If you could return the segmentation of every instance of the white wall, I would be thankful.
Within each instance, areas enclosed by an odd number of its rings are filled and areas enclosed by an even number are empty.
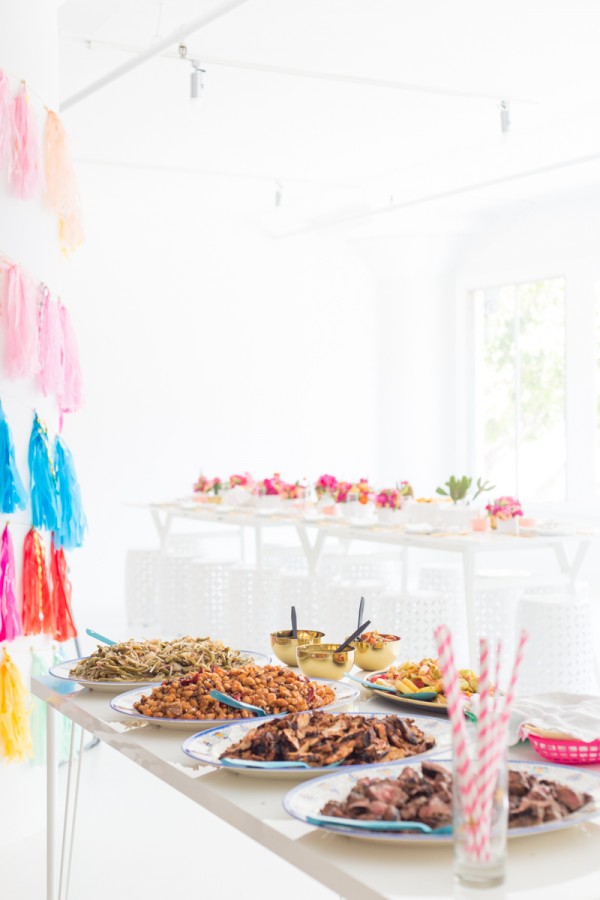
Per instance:
[[[322,236],[280,241],[265,236],[239,209],[245,188],[217,183],[183,174],[128,170],[83,165],[79,171],[86,216],[87,242],[74,259],[68,294],[78,299],[72,308],[85,362],[86,404],[81,414],[81,435],[72,441],[90,523],[89,542],[75,558],[81,626],[94,623],[99,631],[108,617],[122,611],[124,555],[127,546],[154,546],[156,541],[147,512],[128,509],[124,503],[166,499],[187,494],[200,470],[223,477],[246,467],[259,477],[277,470],[290,479],[332,470],[341,477],[374,476],[376,464],[377,371],[375,277],[341,240]]]
[[[0,36],[0,67],[13,77],[12,87],[15,91],[21,78],[25,78],[32,93],[29,99],[43,128],[43,103],[56,107],[58,94],[58,53],[56,11],[55,4],[46,0],[21,0],[2,5]],[[12,196],[3,173],[0,177],[0,251],[53,288],[60,289],[65,266],[58,247],[56,222],[39,199],[24,201]],[[0,762],[0,792],[3,808],[11,811],[9,815],[0,817],[0,845],[38,828],[43,820],[43,769]],[[18,465],[26,484],[28,479],[27,448],[35,406],[52,431],[58,426],[58,416],[55,401],[42,398],[33,380],[10,382],[0,373],[0,397],[14,437]],[[48,644],[47,639],[26,637],[9,644],[9,652],[20,668],[25,684],[29,683],[31,648],[37,649]],[[23,539],[31,523],[30,512],[26,510],[11,516],[11,531],[20,581]],[[66,427],[66,439],[70,438],[70,426]]]

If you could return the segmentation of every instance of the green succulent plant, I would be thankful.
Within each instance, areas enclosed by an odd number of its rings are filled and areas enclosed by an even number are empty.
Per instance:
[[[443,496],[449,496],[455,504],[466,497],[472,484],[472,478],[465,475],[459,478],[452,475],[445,484],[444,487],[437,487],[436,493]],[[481,493],[488,491],[493,490],[495,486],[479,477],[476,483],[476,491],[472,498],[473,502]]]
[[[495,485],[493,485],[486,480],[485,482],[480,476],[476,483],[477,490],[473,496],[472,501],[474,502],[480,494],[490,491],[495,489]]]
[[[444,487],[438,487],[435,493],[445,496],[449,496],[455,504],[465,498],[472,483],[472,478],[465,476],[458,478],[452,475],[449,478]]]

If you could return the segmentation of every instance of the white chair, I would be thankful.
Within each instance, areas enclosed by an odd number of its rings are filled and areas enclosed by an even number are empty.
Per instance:
[[[158,622],[159,574],[160,552],[156,550],[131,549],[127,551],[125,567],[125,593],[126,613],[128,625],[132,627],[145,627],[154,625]]]
[[[556,691],[572,691],[578,693],[596,693],[598,684],[594,671],[595,660],[592,639],[592,618],[589,597],[585,590],[579,593],[563,591],[559,593],[527,593],[520,600],[517,619],[518,629],[525,628],[529,635],[529,639],[524,658],[518,688],[520,694]]]

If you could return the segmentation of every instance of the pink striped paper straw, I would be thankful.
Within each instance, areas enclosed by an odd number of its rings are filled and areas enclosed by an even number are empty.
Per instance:
[[[485,638],[481,638],[479,644],[479,697],[480,701],[477,728],[477,761],[475,775],[475,799],[476,843],[480,846],[485,837],[486,827],[481,814],[481,779],[487,763],[493,741],[494,727],[494,719],[492,705],[493,701],[490,695],[489,673],[490,669],[490,652],[489,641]]]
[[[488,758],[483,769],[478,770],[476,801],[479,811],[478,821],[482,823],[476,839],[479,855],[485,859],[489,858],[489,829],[486,836],[485,827],[487,823],[491,826],[491,811],[494,787],[497,779],[502,755],[506,745],[506,732],[518,679],[528,638],[527,632],[522,631],[520,637],[507,693],[502,704],[497,687],[499,713],[494,716],[494,724],[493,739]],[[496,660],[496,670],[500,669]]]
[[[468,753],[467,734],[457,671],[455,663],[451,633],[447,625],[441,625],[434,629],[434,634],[438,651],[439,665],[442,672],[444,688],[448,705],[448,711],[454,739],[455,770],[466,816],[473,822],[474,818],[474,780]],[[474,853],[474,828],[467,828],[467,848]]]

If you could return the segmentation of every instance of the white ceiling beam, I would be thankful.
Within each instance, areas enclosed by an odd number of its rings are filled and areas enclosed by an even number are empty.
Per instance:
[[[188,57],[198,59],[205,65],[299,78],[335,82],[344,84],[395,90],[403,92],[442,96],[452,98],[481,101],[509,102],[532,105],[539,103],[536,99],[513,96],[506,92],[492,93],[457,89],[436,85],[431,85],[339,73],[310,70],[251,62],[210,57],[189,48]],[[74,35],[65,35],[64,39],[85,45],[89,49],[110,50],[137,55],[140,49],[129,45],[92,39]],[[159,54],[164,58],[180,60],[179,54],[166,51]]]
[[[59,111],[63,112],[155,57],[174,45],[178,44],[197,31],[246,3],[249,0],[221,0],[214,7],[174,30],[165,37],[155,42],[149,47],[138,53],[132,58],[61,102]]]

